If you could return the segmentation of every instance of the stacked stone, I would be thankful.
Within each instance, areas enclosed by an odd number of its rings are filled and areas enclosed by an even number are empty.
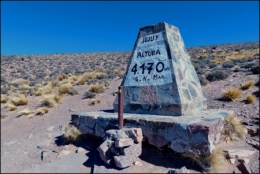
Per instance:
[[[110,165],[114,163],[117,167],[121,168],[125,168],[130,166],[135,162],[136,162],[138,157],[141,155],[142,151],[142,143],[141,143],[143,138],[142,131],[140,128],[124,128],[120,130],[113,130],[115,129],[107,130],[104,137],[104,141],[97,149],[101,158],[106,164]]]

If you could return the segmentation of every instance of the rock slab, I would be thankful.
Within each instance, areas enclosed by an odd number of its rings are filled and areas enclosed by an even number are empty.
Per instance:
[[[224,125],[223,122],[226,116],[235,112],[227,110],[209,109],[191,113],[193,115],[179,117],[169,116],[158,116],[146,114],[134,114],[124,113],[124,128],[141,128],[139,133],[138,130],[125,132],[120,134],[115,134],[111,133],[111,140],[119,137],[123,139],[128,138],[132,138],[135,143],[142,141],[144,136],[150,144],[159,147],[167,145],[173,150],[179,153],[194,153],[200,155],[207,155],[211,154],[215,147],[219,142],[220,135]],[[101,137],[110,132],[106,130],[114,129],[118,124],[118,113],[94,112],[74,114],[72,114],[71,123],[75,125],[78,129],[84,133],[90,134]],[[142,136],[135,136],[140,134],[142,130]]]

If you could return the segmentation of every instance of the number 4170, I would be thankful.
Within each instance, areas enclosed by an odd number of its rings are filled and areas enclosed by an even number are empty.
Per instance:
[[[163,71],[164,69],[164,64],[163,62],[159,62],[157,63],[155,68],[158,73]],[[153,69],[153,67],[154,63],[147,63],[148,65],[148,69],[147,67],[148,73],[149,75],[150,73]],[[134,76],[136,74],[138,70],[137,69],[137,64],[135,64],[131,70],[131,72],[134,72]],[[145,63],[143,64],[138,68],[141,68],[142,70],[142,74],[144,74],[145,68]]]

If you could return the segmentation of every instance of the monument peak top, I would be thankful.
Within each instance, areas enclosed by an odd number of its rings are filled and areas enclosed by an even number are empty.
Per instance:
[[[160,23],[140,28],[138,35],[127,69],[126,73],[122,81],[121,86],[124,86],[124,112],[147,114],[178,116],[184,115],[194,110],[204,109],[207,107],[206,98],[202,90],[198,77],[192,64],[188,53],[186,49],[178,28],[165,22]],[[117,98],[114,103],[114,108],[117,112]]]

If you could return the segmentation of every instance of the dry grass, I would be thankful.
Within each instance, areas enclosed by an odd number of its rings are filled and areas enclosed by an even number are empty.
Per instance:
[[[99,93],[103,93],[105,90],[103,86],[101,85],[91,85],[89,90],[90,92]]]
[[[118,74],[119,75],[123,73],[123,72],[121,68],[118,68],[114,69],[115,74]]]
[[[256,97],[253,95],[251,94],[247,96],[246,101],[247,104],[254,103],[256,101]]]
[[[18,117],[22,116],[23,115],[28,115],[34,112],[30,111],[27,107],[26,109],[24,109],[17,113],[19,114]]]
[[[211,61],[214,63],[219,64],[219,65],[223,63],[225,61],[221,58],[217,58]]]
[[[28,104],[28,100],[26,98],[23,94],[18,94],[18,96],[12,96],[10,99],[14,105],[18,106],[21,105],[27,105]]]
[[[41,96],[43,93],[43,89],[42,88],[38,88],[34,90],[32,90],[31,94],[37,96]]]
[[[224,151],[218,146],[216,146],[211,155],[206,156],[204,159],[205,160],[210,164],[209,171],[209,173],[215,173],[219,172],[225,162],[226,162],[225,155]]]
[[[241,87],[242,90],[244,90],[248,89],[255,84],[254,83],[253,81],[248,81],[244,83]]]
[[[242,92],[239,88],[230,88],[226,90],[223,90],[223,98],[229,100],[235,101],[235,99],[241,96]]]
[[[43,106],[52,107],[56,107],[60,101],[62,97],[58,95],[52,94],[47,94],[49,95],[44,95],[43,98],[44,98],[41,102],[41,103]]]
[[[90,105],[94,105],[102,102],[101,101],[100,99],[99,99],[92,99]]]
[[[72,85],[69,83],[65,84],[62,84],[58,89],[59,94],[65,94],[69,92],[72,88]]]
[[[16,110],[17,108],[12,102],[8,102],[6,105],[6,107],[12,111]]]
[[[93,79],[98,78],[101,74],[101,73],[97,71],[92,71],[94,72],[86,72],[80,76],[79,75],[77,83],[80,85],[84,85],[85,84],[87,79]]]
[[[3,94],[1,94],[1,103],[6,103],[8,101],[9,97],[7,95]]]
[[[80,131],[74,126],[70,124],[69,124],[65,127],[64,131],[63,136],[64,137],[66,141],[70,141],[73,142],[79,140],[82,135],[83,135],[81,131]]]
[[[19,78],[20,79],[16,79],[11,82],[14,83],[20,83],[24,85],[29,85],[29,80],[27,80]]]
[[[241,122],[241,119],[237,117],[233,114],[231,114],[227,116],[224,121],[224,127],[222,132],[222,136],[226,142],[233,140],[239,140],[244,138],[247,132],[247,131],[244,127]]]
[[[36,110],[36,115],[42,115],[49,112],[49,109],[45,107],[41,107]]]
[[[61,81],[68,78],[68,76],[64,74],[59,75],[57,78],[60,82]]]
[[[39,87],[43,86],[39,83],[35,84],[35,87]]]

